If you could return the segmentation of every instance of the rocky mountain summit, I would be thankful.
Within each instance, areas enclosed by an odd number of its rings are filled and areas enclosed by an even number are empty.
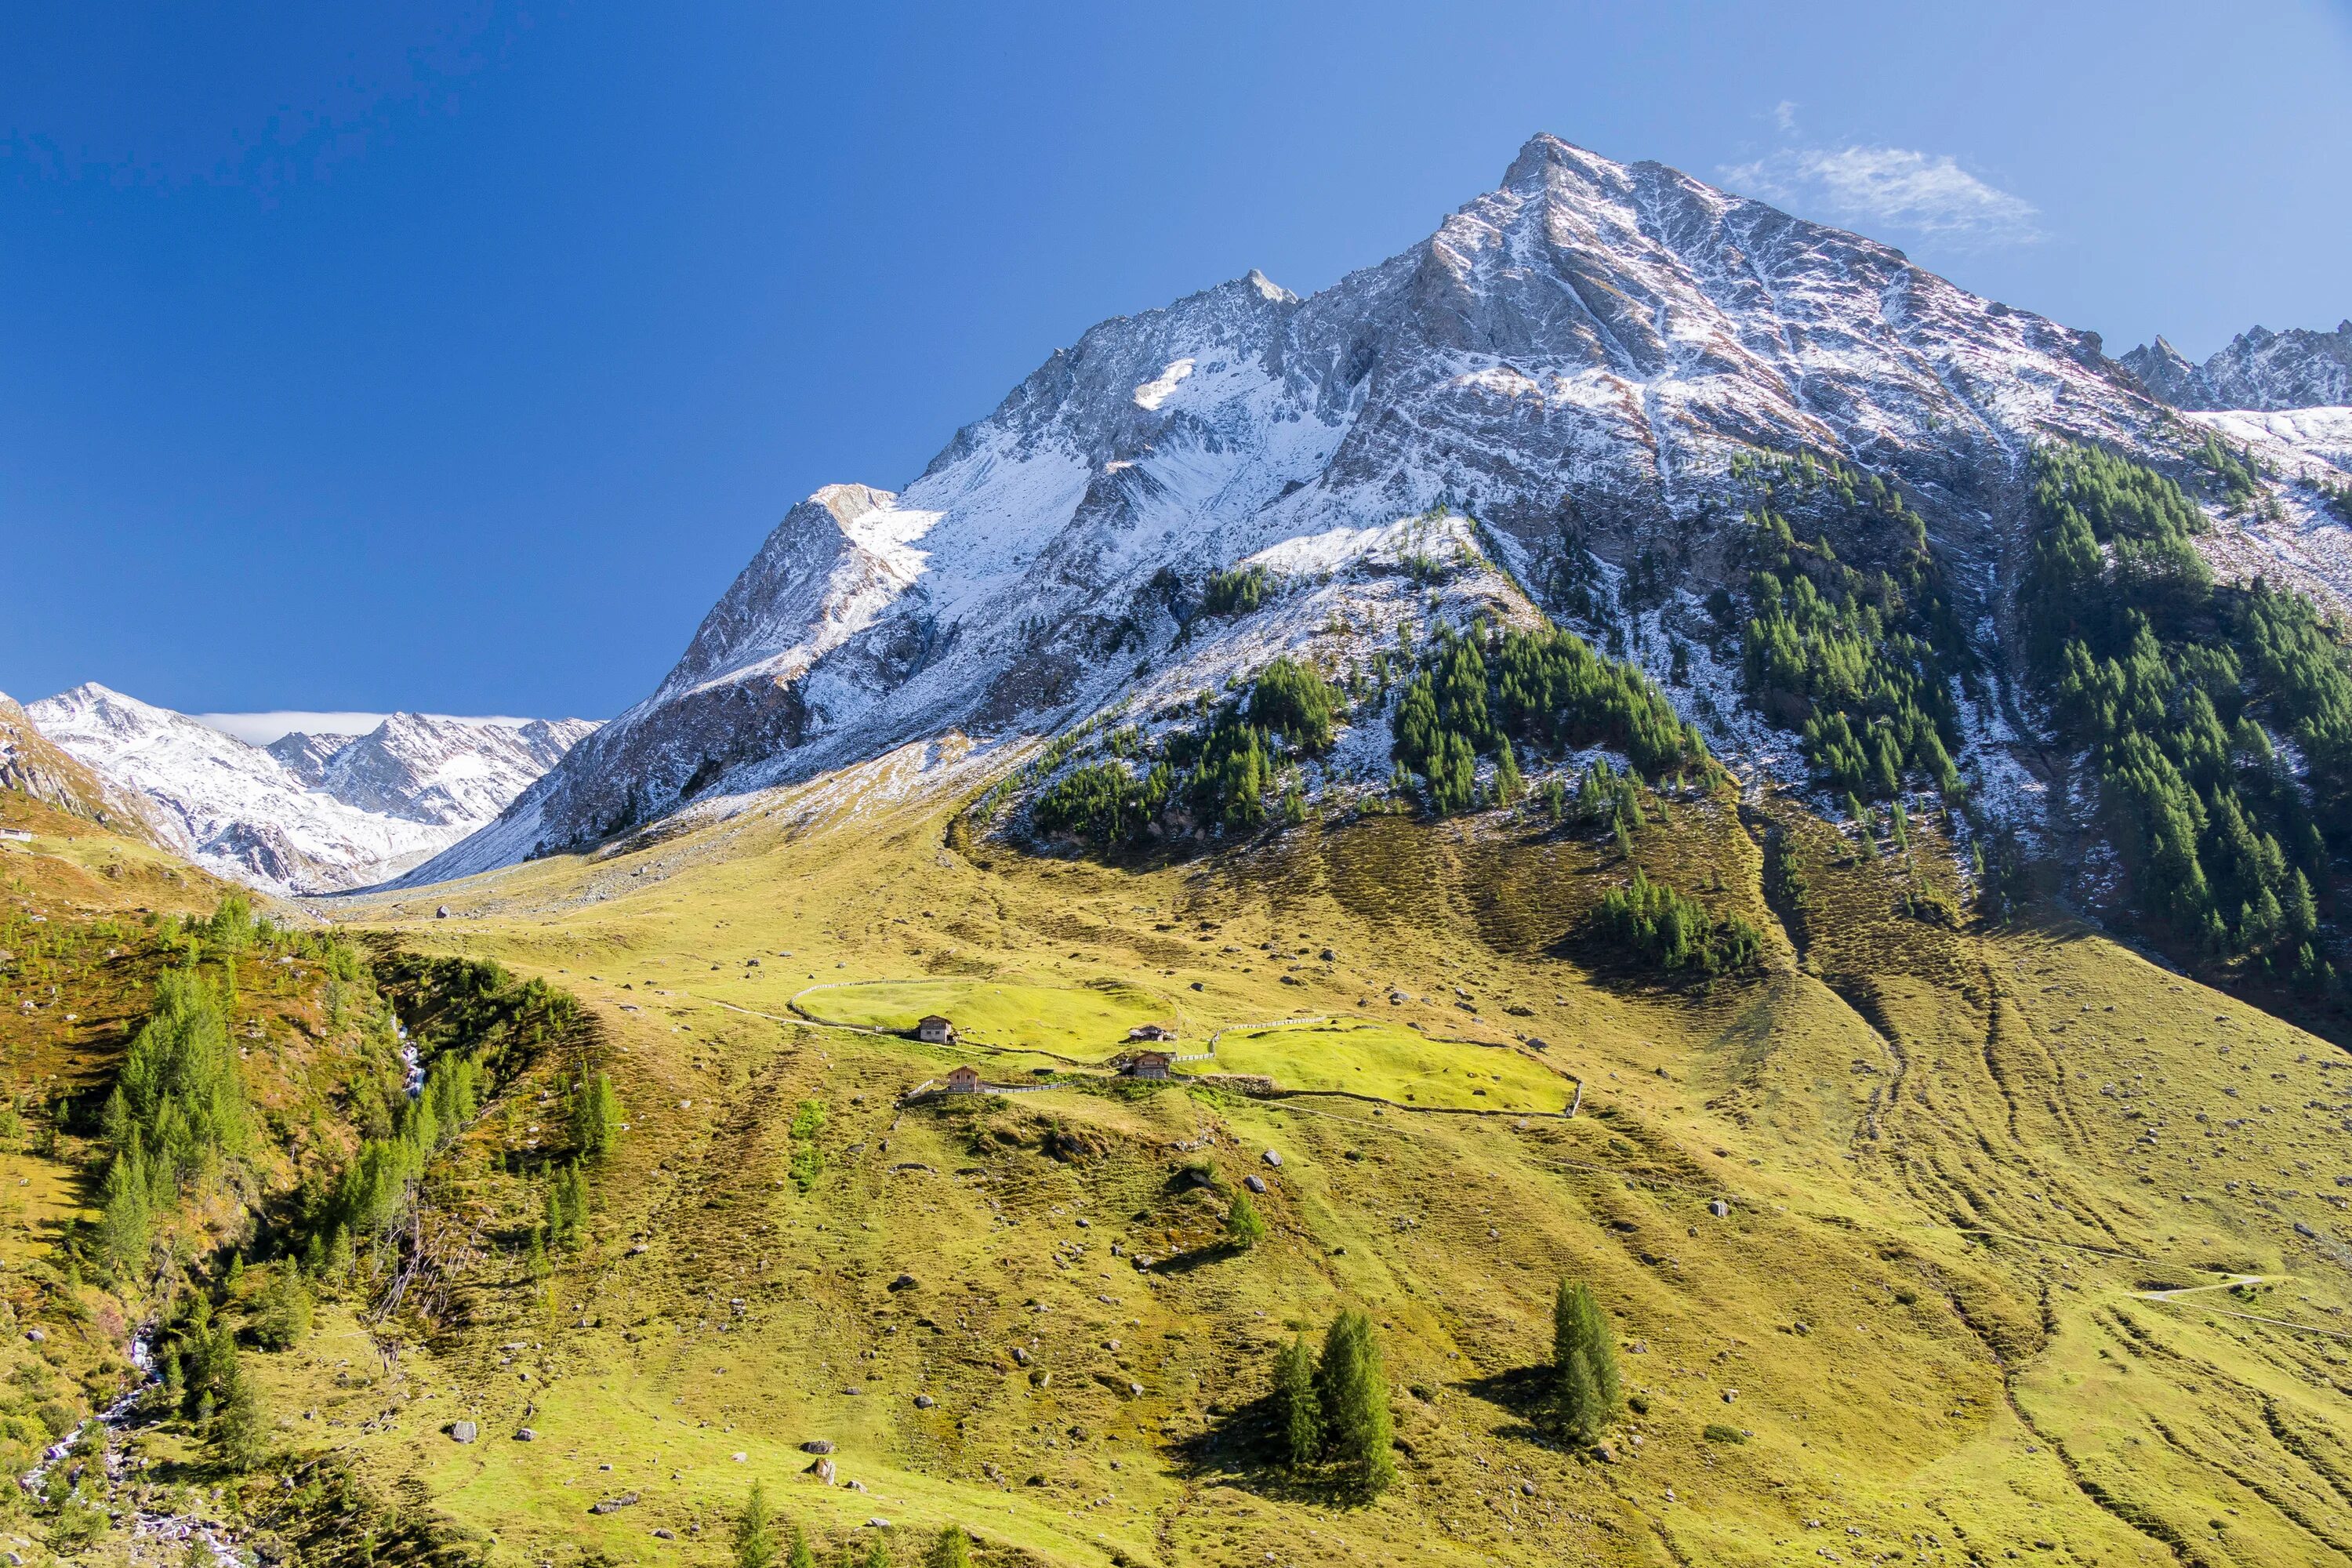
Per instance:
[[[2352,318],[2329,333],[2299,328],[2274,333],[2259,326],[2242,333],[2200,365],[2189,361],[2162,337],[2128,352],[2121,360],[2158,398],[2179,408],[2202,411],[2240,410],[2269,413],[2352,405]]]
[[[597,727],[593,721],[533,720],[516,725],[400,712],[362,736],[288,734],[265,748],[308,786],[358,808],[415,822],[447,826],[487,821]]]
[[[115,787],[44,736],[26,710],[8,695],[0,692],[0,790],[16,791],[67,812],[105,825],[135,838],[152,837],[152,827],[138,795]]]
[[[577,719],[516,725],[396,713],[366,735],[354,737],[289,735],[265,750],[235,739],[194,719],[89,683],[30,706],[29,718],[58,749],[117,797],[138,800],[160,839],[213,870],[279,892],[313,893],[366,885],[407,868],[478,829],[595,725]]]
[[[1738,711],[1728,647],[1699,616],[1709,593],[1745,586],[1742,464],[1806,455],[1892,485],[1919,519],[1994,678],[1986,710],[1969,724],[1968,766],[2007,777],[2006,636],[2026,541],[2029,453],[2049,440],[2087,440],[2184,474],[2204,434],[2151,398],[2091,335],[1965,292],[1883,245],[1720,191],[1655,163],[1618,163],[1543,135],[1525,145],[1502,181],[1409,250],[1303,299],[1255,273],[1159,310],[1104,322],[1054,355],[901,490],[832,485],[789,512],[653,694],[581,744],[485,831],[415,871],[421,882],[592,843],[684,808],[708,809],[921,739],[1047,735],[1117,702],[1146,709],[1195,693],[1345,627],[1375,641],[1422,613],[1427,563],[1471,563],[1426,591],[1457,602],[1533,604],[1610,639],[1663,676],[1672,657],[1696,660],[1675,694],[1724,755],[1771,764],[1774,731]],[[2319,506],[2313,455],[2263,436],[2262,452],[2283,478],[2273,535],[2231,525],[2222,554],[2334,595],[2352,581],[2328,553],[2291,539]],[[1255,579],[1244,613],[1204,614],[1216,583]],[[1384,749],[1369,745],[1361,762],[1385,773]]]

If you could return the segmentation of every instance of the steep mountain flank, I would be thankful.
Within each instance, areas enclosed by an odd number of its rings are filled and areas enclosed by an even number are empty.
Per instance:
[[[1963,292],[1881,244],[1797,219],[1654,163],[1617,164],[1545,135],[1527,144],[1503,180],[1414,248],[1303,300],[1255,274],[1149,313],[1104,322],[1056,353],[901,491],[832,486],[788,514],[656,691],[567,757],[488,829],[412,875],[420,883],[594,842],[685,807],[723,814],[760,790],[941,735],[1046,735],[1123,700],[1142,710],[1249,672],[1342,614],[1332,584],[1391,582],[1385,607],[1360,606],[1371,641],[1420,611],[1415,563],[1476,556],[1481,570],[1438,587],[1441,603],[1465,611],[1507,586],[1665,676],[1696,656],[1676,700],[1735,763],[1776,767],[1790,749],[1726,697],[1738,682],[1708,657],[1707,595],[1744,588],[1757,465],[1816,459],[1897,495],[1937,563],[1948,615],[1988,680],[1958,715],[1949,748],[2002,812],[2040,813],[2020,791],[2006,683],[2019,668],[2008,631],[2031,519],[2026,458],[2038,443],[2088,440],[2132,454],[2198,486],[2203,437],[2102,354],[2097,338]],[[2318,459],[2264,434],[2252,454],[2279,474],[2277,505],[2223,524],[2204,548],[2334,597],[2352,576],[2296,532],[2323,511],[2321,491],[2294,484]],[[1211,613],[1213,581],[1257,574],[1246,612]],[[1908,547],[1864,528],[1878,554]]]
[[[132,838],[148,838],[154,832],[136,795],[116,788],[46,737],[22,706],[0,692],[0,789],[17,792],[76,816],[104,825]]]

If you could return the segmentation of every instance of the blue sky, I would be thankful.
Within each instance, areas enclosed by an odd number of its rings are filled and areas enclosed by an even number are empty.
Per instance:
[[[2104,333],[2116,353],[2160,331],[2200,357],[2247,325],[2331,327],[2352,310],[2352,6],[2347,4],[1861,5],[1223,4],[1181,5],[13,6],[0,22],[0,688],[26,700],[90,679],[184,711],[299,709],[609,715],[649,689],[779,514],[823,482],[905,483],[950,436],[1085,326],[1258,268],[1302,293],[1407,247],[1496,178],[1538,129],[1626,160],[1647,157],[1891,241],[1967,287]]]

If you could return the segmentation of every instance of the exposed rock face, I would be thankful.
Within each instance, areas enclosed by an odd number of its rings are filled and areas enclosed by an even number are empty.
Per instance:
[[[0,790],[16,791],[66,811],[140,837],[152,837],[155,832],[137,795],[116,787],[51,742],[39,730],[26,710],[5,694],[0,692]]]
[[[287,736],[267,751],[244,743],[197,721],[90,683],[33,705],[31,716],[64,752],[121,798],[141,802],[160,839],[221,874],[281,892],[316,892],[364,885],[405,869],[479,827],[594,726],[583,721],[506,725],[397,713],[364,737]]]
[[[435,825],[478,824],[490,818],[598,726],[583,720],[530,721],[520,726],[399,712],[365,735],[342,740],[290,734],[270,747],[284,761],[280,748],[298,749],[307,768],[310,755],[320,753],[310,785],[362,810]]]
[[[1570,534],[1612,572],[1655,554],[1692,602],[1738,570],[1723,548],[1742,505],[1728,466],[1752,450],[1828,454],[1901,484],[1989,629],[2020,566],[2027,455],[2047,438],[2095,439],[2180,468],[2180,427],[2087,334],[1964,292],[1888,247],[1717,190],[1658,163],[1618,164],[1544,135],[1526,144],[1496,191],[1473,201],[1413,248],[1302,300],[1255,273],[1143,315],[1105,321],[1052,357],[901,491],[832,486],[789,513],[654,693],[576,749],[482,833],[412,874],[420,882],[593,842],[685,807],[699,810],[956,731],[977,737],[1046,732],[1124,697],[1144,705],[1180,695],[1170,661],[1202,679],[1264,662],[1335,608],[1310,593],[1237,620],[1199,615],[1210,572],[1255,564],[1308,584],[1374,564],[1475,552],[1536,591]],[[1440,501],[1476,516],[1478,527],[1423,516]]]
[[[2158,398],[2182,409],[2272,412],[2352,405],[2352,319],[2347,319],[2331,333],[2298,328],[2274,333],[2259,326],[2241,334],[2200,365],[2191,363],[2163,338],[2126,353],[2121,359]]]

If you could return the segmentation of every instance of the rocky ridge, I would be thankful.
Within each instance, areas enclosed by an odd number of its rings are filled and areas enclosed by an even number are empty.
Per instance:
[[[788,513],[654,693],[573,751],[483,832],[411,873],[420,883],[593,843],[676,812],[724,812],[760,793],[926,738],[1045,736],[1118,702],[1146,710],[1312,643],[1342,623],[1374,639],[1429,608],[1411,569],[1434,553],[1478,563],[1435,591],[1441,602],[1545,595],[1560,562],[1616,585],[1633,571],[1664,571],[1671,586],[1630,646],[1663,674],[1667,638],[1713,588],[1739,583],[1740,455],[1813,453],[1888,479],[1916,506],[1995,677],[1997,701],[1971,723],[1966,762],[1997,810],[2012,778],[2004,626],[2024,550],[2027,454],[2045,439],[2095,440],[2185,475],[2204,433],[2157,401],[2088,334],[1965,292],[1886,247],[1718,190],[1657,163],[1617,163],[1543,135],[1523,147],[1498,189],[1466,205],[1420,246],[1303,299],[1255,273],[1157,310],[1104,322],[1051,358],[901,491],[830,486]],[[2256,451],[2284,474],[2268,533],[2220,519],[2214,549],[2232,571],[2264,568],[2342,602],[2352,567],[2299,537],[2322,521],[2308,454],[2266,436]],[[1710,694],[1699,718],[1725,755],[1777,766],[1788,737],[1738,712],[1736,679],[1704,657],[1678,701]],[[1201,614],[1209,575],[1255,567],[1284,585],[1265,605],[1239,617]]]
[[[2347,319],[2331,333],[2299,328],[2275,333],[2259,326],[2243,332],[2200,364],[2189,361],[2161,336],[2124,354],[2120,363],[2132,371],[2156,397],[2178,408],[2203,411],[2239,410],[2269,413],[2352,405],[2352,319]]]
[[[74,764],[120,799],[137,799],[159,839],[210,869],[278,893],[318,893],[366,885],[407,868],[477,830],[594,725],[577,720],[513,725],[397,713],[363,737],[288,736],[265,751],[187,717],[89,683],[30,706],[29,718]]]

